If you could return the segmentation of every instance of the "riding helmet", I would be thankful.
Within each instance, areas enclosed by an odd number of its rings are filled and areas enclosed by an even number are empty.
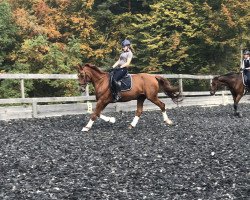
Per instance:
[[[130,41],[126,39],[122,42],[122,47],[129,46],[127,45],[131,45]]]
[[[250,55],[250,51],[249,50],[245,50],[243,54],[246,55]]]

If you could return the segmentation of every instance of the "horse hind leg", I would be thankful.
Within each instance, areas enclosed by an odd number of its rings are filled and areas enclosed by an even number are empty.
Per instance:
[[[134,128],[137,124],[141,115],[143,111],[143,104],[146,98],[145,96],[140,96],[137,100],[137,108],[135,116],[133,120],[129,126],[129,130],[130,129]]]
[[[162,112],[164,122],[169,125],[172,125],[173,124],[172,120],[170,120],[166,112],[165,105],[162,101],[161,102],[157,96],[156,98],[152,100],[153,99],[149,99],[149,100],[160,108]]]
[[[102,114],[100,114],[100,118],[104,120],[106,122],[115,123],[116,121],[117,120],[113,117],[109,117]]]

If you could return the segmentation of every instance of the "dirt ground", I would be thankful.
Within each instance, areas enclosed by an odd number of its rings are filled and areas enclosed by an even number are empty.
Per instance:
[[[168,110],[168,115],[174,122],[174,126],[168,126],[163,123],[163,118],[160,111],[152,111],[144,112],[137,125],[132,131],[127,128],[134,116],[134,112],[109,113],[106,115],[116,117],[117,121],[114,125],[98,119],[88,133],[81,132],[82,127],[88,122],[89,115],[66,116],[41,119],[28,119],[22,120],[0,121],[0,200],[51,200],[55,199],[62,200],[138,200],[142,199],[163,200],[224,200],[231,199],[244,200],[250,199],[250,105],[239,105],[243,114],[243,118],[234,117],[232,105],[208,108],[200,107],[181,107]]]

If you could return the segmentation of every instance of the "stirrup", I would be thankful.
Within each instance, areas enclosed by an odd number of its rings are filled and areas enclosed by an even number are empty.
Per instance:
[[[247,86],[245,86],[243,95],[246,95],[249,90],[249,87]]]
[[[121,98],[120,94],[116,94],[115,98],[114,96],[113,102],[116,102],[120,100]]]

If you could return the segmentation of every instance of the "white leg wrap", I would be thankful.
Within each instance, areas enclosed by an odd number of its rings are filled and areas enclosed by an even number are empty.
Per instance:
[[[112,123],[115,123],[116,121],[117,120],[113,117],[110,117],[110,120],[108,120]]]
[[[135,127],[137,124],[139,120],[139,117],[137,116],[135,116],[131,124],[132,127]]]
[[[82,131],[86,132],[87,131],[91,128],[94,122],[94,121],[90,119],[88,123],[85,127],[83,127]]]
[[[101,113],[100,118],[107,122],[115,123],[115,121],[116,121],[114,117],[108,117],[104,115],[103,116]]]
[[[94,122],[94,121],[90,119],[87,125],[86,126],[86,127],[91,128]]]
[[[163,117],[164,121],[168,124],[173,124],[173,123],[168,117],[166,113],[166,111],[164,112],[162,112]]]
[[[103,116],[101,113],[100,118],[107,122],[110,120],[110,117],[108,117],[104,115]]]
[[[162,112],[163,117],[164,121],[169,120],[168,115],[167,117],[166,111],[164,112]]]

